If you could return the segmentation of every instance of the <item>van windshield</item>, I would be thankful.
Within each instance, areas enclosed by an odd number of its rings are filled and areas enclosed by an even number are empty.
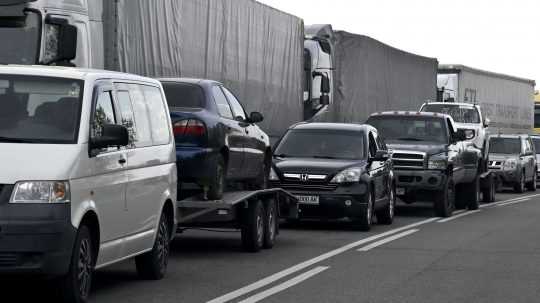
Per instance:
[[[76,143],[78,132],[83,91],[83,81],[70,79],[30,76],[0,75],[0,143],[8,142],[17,143],[71,144]]]

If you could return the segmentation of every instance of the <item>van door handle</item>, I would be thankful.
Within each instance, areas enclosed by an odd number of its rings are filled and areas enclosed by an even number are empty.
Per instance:
[[[120,158],[118,161],[118,163],[122,165],[126,164],[127,160],[124,158]]]

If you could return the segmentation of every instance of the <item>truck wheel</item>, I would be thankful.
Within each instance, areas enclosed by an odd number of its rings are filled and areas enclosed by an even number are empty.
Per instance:
[[[491,203],[495,201],[496,186],[495,181],[492,175],[491,175],[487,178],[489,178],[488,183],[489,185],[485,188],[483,190],[482,194],[484,203]]]
[[[467,184],[466,189],[467,189],[466,193],[467,197],[467,208],[470,210],[476,210],[479,208],[480,196],[480,180],[478,176],[476,176],[474,181],[469,184]]]
[[[532,178],[531,183],[530,181],[527,185],[527,189],[531,191],[536,191],[537,184],[536,175],[536,166],[535,168],[535,172]]]
[[[208,188],[207,195],[208,200],[218,200],[222,198],[224,190],[226,179],[225,181],[226,173],[226,167],[224,159],[220,156],[217,162],[214,176],[213,176]]]
[[[369,231],[371,227],[373,220],[373,195],[371,192],[368,196],[367,202],[364,206],[363,204],[360,212],[359,217],[353,219],[353,223],[356,228],[362,231]]]
[[[389,225],[393,223],[393,221],[395,210],[395,187],[391,185],[389,191],[389,200],[387,205],[382,209],[376,212],[377,220],[378,223],[382,224]]]
[[[455,208],[458,209],[465,209],[467,206],[467,192],[464,184],[460,184],[455,186]]]
[[[525,174],[523,171],[520,176],[520,180],[514,186],[514,191],[517,193],[523,193],[525,190]]]
[[[57,286],[59,293],[62,302],[68,302],[83,303],[87,302],[90,292],[94,269],[95,262],[94,249],[92,243],[91,234],[89,228],[83,225],[79,229],[76,238],[69,268],[68,274],[61,278]]]
[[[265,208],[264,221],[264,241],[263,248],[268,249],[272,248],[274,245],[276,236],[278,232],[277,210],[275,201],[272,199],[268,200]]]
[[[446,182],[446,185],[444,190],[435,194],[436,195],[435,199],[434,204],[435,215],[439,217],[448,217],[452,216],[455,200],[455,188],[450,176]]]
[[[170,235],[168,218],[165,213],[162,213],[158,227],[158,230],[152,250],[135,258],[137,271],[140,277],[149,280],[161,280],[165,275],[168,263],[170,247]]]
[[[242,244],[245,250],[249,252],[258,252],[263,247],[264,241],[264,209],[261,201],[253,201],[249,204],[241,231]]]

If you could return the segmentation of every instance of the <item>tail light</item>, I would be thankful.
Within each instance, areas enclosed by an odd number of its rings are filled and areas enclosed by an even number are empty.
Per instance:
[[[175,137],[189,136],[194,137],[202,137],[206,135],[206,127],[204,123],[198,120],[191,119],[187,120],[183,120],[173,123],[173,130]]]

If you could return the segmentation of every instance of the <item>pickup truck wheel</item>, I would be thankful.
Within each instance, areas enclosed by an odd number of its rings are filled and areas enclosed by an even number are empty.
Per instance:
[[[253,201],[249,204],[241,231],[242,244],[245,250],[249,252],[258,252],[263,247],[264,241],[264,208],[260,200],[256,201]]]
[[[495,201],[496,186],[495,181],[492,175],[488,176],[488,185],[485,189],[484,187],[482,194],[484,203],[491,203]]]
[[[467,208],[470,210],[476,210],[479,208],[480,196],[480,180],[478,176],[476,176],[474,181],[467,185],[466,189],[467,189],[466,193],[467,197]]]
[[[264,241],[263,248],[268,249],[272,248],[274,245],[276,236],[278,232],[277,210],[275,201],[272,199],[268,200],[265,208],[264,227]]]
[[[207,193],[207,200],[217,200],[222,199],[225,185],[226,167],[224,159],[220,156],[217,162],[215,169],[215,173],[210,182]]]
[[[370,193],[367,199],[367,204],[363,205],[358,217],[357,217],[353,219],[353,223],[355,227],[356,228],[362,231],[369,231],[371,227],[373,220],[373,195],[374,194]]]
[[[455,200],[455,188],[453,182],[450,176],[446,182],[446,185],[443,191],[437,192],[434,203],[435,215],[439,217],[448,217],[452,216]]]
[[[455,208],[458,209],[463,209],[467,208],[467,190],[463,187],[465,187],[465,184],[455,185]]]
[[[531,181],[527,184],[527,189],[531,191],[536,191],[537,184],[536,175],[536,166],[535,168],[535,172],[533,176]]]
[[[514,191],[517,193],[523,193],[525,190],[525,174],[523,171],[520,176],[520,180],[514,186]]]
[[[152,250],[135,258],[136,268],[138,273],[141,278],[149,280],[161,280],[165,275],[168,263],[170,248],[170,238],[169,223],[166,214],[162,213],[159,223],[156,238]]]
[[[391,185],[389,189],[389,193],[388,204],[382,209],[376,212],[377,220],[378,223],[381,224],[389,225],[393,223],[393,221],[395,210],[395,187]]]

